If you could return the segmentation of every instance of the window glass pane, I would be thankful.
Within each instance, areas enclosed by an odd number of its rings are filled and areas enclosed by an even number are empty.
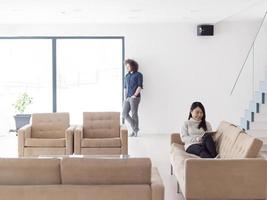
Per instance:
[[[51,112],[52,108],[52,65],[51,40],[23,39],[0,39],[0,53],[1,57],[0,62],[1,71],[0,76],[0,120],[1,124],[0,129],[0,134],[5,133],[9,130],[15,128],[14,118],[13,117],[16,113],[14,105],[19,97],[24,93],[32,97],[32,103],[26,108],[25,113],[42,112]]]
[[[82,124],[82,112],[89,111],[121,111],[122,101],[122,39],[66,39],[64,40],[57,40],[57,110],[63,112],[70,112],[71,122],[73,124]]]

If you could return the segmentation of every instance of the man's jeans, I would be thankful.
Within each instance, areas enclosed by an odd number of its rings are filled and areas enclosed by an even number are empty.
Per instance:
[[[129,121],[128,122],[131,126],[134,133],[135,133],[136,135],[139,130],[138,112],[138,108],[140,101],[140,97],[135,97],[137,98],[132,97],[128,97],[124,100],[122,116],[125,120]],[[132,116],[129,115],[130,110]]]

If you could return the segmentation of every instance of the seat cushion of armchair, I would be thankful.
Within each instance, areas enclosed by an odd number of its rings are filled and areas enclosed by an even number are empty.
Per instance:
[[[28,147],[65,147],[66,145],[66,140],[65,138],[53,139],[34,138],[26,138],[25,141],[25,146]]]
[[[101,147],[105,148],[106,147],[111,147],[109,148],[115,147],[113,148],[120,147],[121,147],[121,139],[119,138],[83,138],[81,142],[81,147],[94,148]]]

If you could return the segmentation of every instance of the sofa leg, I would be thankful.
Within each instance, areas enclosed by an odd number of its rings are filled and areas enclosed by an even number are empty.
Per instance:
[[[177,193],[180,193],[180,188],[178,180],[177,183]]]
[[[171,175],[173,175],[173,166],[171,164]]]

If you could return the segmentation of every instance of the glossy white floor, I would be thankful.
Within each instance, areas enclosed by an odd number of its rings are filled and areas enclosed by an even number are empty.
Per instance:
[[[163,180],[165,188],[165,200],[183,200],[182,194],[177,194],[177,189],[175,177],[170,175],[169,150],[170,152],[170,135],[166,134],[148,134],[146,135],[142,135],[139,137],[129,137],[129,153],[131,157],[150,157],[152,161],[152,165],[157,167]],[[7,135],[1,136],[0,134],[0,157],[17,157],[17,139],[16,134],[12,133]],[[266,157],[267,153],[264,153]]]

